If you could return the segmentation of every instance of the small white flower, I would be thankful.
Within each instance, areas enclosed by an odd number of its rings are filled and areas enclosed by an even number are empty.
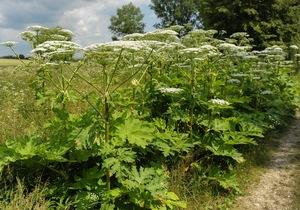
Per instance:
[[[230,103],[229,102],[222,99],[212,99],[208,101],[212,103],[214,104],[221,105],[230,105]]]
[[[139,81],[137,79],[133,79],[131,82],[133,86],[138,86],[139,85]]]
[[[293,65],[293,61],[289,60],[285,61],[282,63],[285,65]]]
[[[246,77],[250,75],[243,73],[236,73],[231,75],[233,77]]]
[[[284,54],[284,53],[283,49],[276,45],[269,47],[262,51],[261,52],[262,54],[273,55],[280,55]]]
[[[235,39],[241,38],[245,38],[249,37],[249,34],[245,32],[237,32],[233,34],[229,37]]]
[[[296,45],[292,45],[291,44],[290,49],[294,50],[298,50],[300,48]]]
[[[213,37],[214,33],[215,34],[219,32],[216,30],[210,30],[196,29],[198,30],[191,31],[189,34],[193,36],[200,36],[209,37]]]
[[[260,77],[256,76],[251,79],[255,80],[260,80],[262,78]]]
[[[183,89],[179,88],[159,88],[159,91],[162,93],[168,93],[175,94],[179,93],[183,91]]]
[[[51,35],[51,40],[64,41],[68,40],[67,39],[67,38],[68,37],[64,36],[58,34],[55,34]]]
[[[229,79],[227,82],[231,84],[239,84],[242,82],[238,79]]]
[[[17,44],[17,42],[13,41],[8,41],[0,43],[2,45],[6,47],[9,47],[10,48]]]
[[[251,61],[256,60],[258,59],[258,56],[254,55],[247,55],[242,57],[244,58],[242,59],[249,60],[253,60]]]
[[[48,62],[42,65],[45,67],[55,67],[59,66],[59,63]]]
[[[32,26],[28,26],[26,29],[30,31],[38,31],[36,32],[40,31],[49,29],[49,28],[38,25],[34,25]]]
[[[269,95],[273,94],[273,92],[269,90],[264,90],[266,91],[262,91],[261,94],[264,95]]]
[[[285,57],[284,56],[279,54],[276,54],[272,55],[270,54],[265,57],[268,59],[277,61],[281,61],[285,60]]]

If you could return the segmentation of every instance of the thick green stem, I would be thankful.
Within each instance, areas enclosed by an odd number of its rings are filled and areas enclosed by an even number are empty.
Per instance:
[[[192,72],[191,79],[191,101],[190,118],[190,134],[191,138],[193,134],[194,115],[195,101],[194,93],[195,95],[195,83],[196,77],[195,68],[193,64],[192,63],[191,70],[191,74]]]
[[[110,138],[109,131],[109,104],[107,95],[105,95],[104,102],[104,112],[105,128],[105,142],[108,143],[109,143]],[[106,179],[107,189],[109,192],[110,188],[110,170],[108,169],[106,173]]]
[[[110,124],[110,117],[109,100],[109,82],[110,84],[109,80],[110,80],[107,72],[106,71],[105,66],[103,70],[104,75],[105,85],[104,102],[104,111],[103,109],[104,116],[105,126],[104,124],[105,130],[105,137],[104,135],[105,141],[108,145],[110,142],[109,128]],[[111,170],[107,169],[106,174],[106,181],[107,191],[110,191],[111,187],[110,175],[110,171]]]

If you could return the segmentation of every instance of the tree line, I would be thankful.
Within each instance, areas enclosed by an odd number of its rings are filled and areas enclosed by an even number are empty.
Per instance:
[[[287,44],[300,44],[300,0],[221,0],[217,1],[213,0],[151,0],[150,8],[154,11],[159,20],[154,26],[157,28],[168,28],[177,25],[184,26],[186,32],[196,28],[211,29],[215,29],[219,31],[219,37],[227,37],[236,32],[247,32],[253,39],[253,44],[257,49],[261,49],[270,45],[286,43]],[[143,20],[144,15],[139,8],[132,3],[129,3],[117,9],[116,15],[111,17],[111,24],[109,28],[113,34],[113,40],[119,39],[125,35],[135,33],[140,33],[144,32],[145,24]]]

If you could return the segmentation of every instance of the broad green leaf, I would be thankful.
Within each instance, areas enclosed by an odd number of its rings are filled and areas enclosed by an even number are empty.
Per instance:
[[[141,120],[131,118],[127,118],[123,124],[117,127],[118,129],[116,136],[117,136],[122,139],[127,140],[130,144],[138,146],[142,148],[145,148],[152,142],[153,138],[154,128],[149,125],[149,123],[141,121]]]
[[[212,145],[210,146],[208,145],[205,147],[215,155],[218,156],[224,156],[229,157],[233,159],[239,163],[244,162],[244,157],[243,159],[242,154],[237,151],[233,146],[229,145],[220,144],[216,143],[212,143]]]

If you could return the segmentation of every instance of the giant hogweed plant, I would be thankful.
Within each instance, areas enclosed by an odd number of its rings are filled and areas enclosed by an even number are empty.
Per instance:
[[[185,155],[192,156],[186,171],[198,174],[201,178],[230,191],[239,191],[232,170],[233,166],[244,161],[242,153],[248,145],[256,145],[255,139],[263,137],[264,132],[284,123],[284,118],[291,113],[293,96],[289,74],[292,67],[286,64],[283,50],[275,45],[263,51],[251,51],[250,41],[246,33],[234,34],[229,40],[218,40],[216,31],[193,31],[179,39],[176,32],[171,30],[159,30],[151,33],[126,35],[123,41],[94,45],[82,49],[77,44],[67,41],[49,41],[37,46],[33,51],[35,57],[25,69],[36,72],[35,88],[37,105],[41,110],[50,110],[44,114],[47,122],[42,130],[16,139],[7,140],[0,148],[0,166],[4,171],[13,166],[15,169],[32,170],[32,174],[42,174],[42,178],[49,181],[48,195],[57,205],[69,201],[70,205],[78,209],[172,209],[185,206],[174,193],[168,191],[167,186],[168,169]],[[79,49],[84,56],[75,62],[72,57]]]
[[[41,132],[11,140],[7,140],[5,144],[1,146],[1,168],[5,170],[9,164],[23,164],[29,168],[33,164],[38,164],[36,171],[45,170],[50,173],[49,195],[53,198],[60,195],[73,202],[76,209],[88,209],[92,208],[111,209],[121,208],[168,209],[185,206],[174,193],[167,191],[167,178],[166,171],[161,158],[173,155],[187,149],[188,145],[176,142],[185,142],[185,136],[179,133],[163,129],[163,122],[159,120],[146,120],[146,116],[138,114],[132,91],[131,81],[141,81],[149,67],[153,51],[151,44],[124,42],[90,46],[84,49],[84,58],[77,62],[70,62],[69,57],[80,47],[72,42],[50,41],[37,46],[33,51],[35,55],[33,65],[37,72],[43,71],[43,76],[38,78],[42,88],[42,94],[40,94],[40,87],[35,90],[39,95],[40,107],[50,107],[52,114]],[[87,110],[79,115],[72,112],[72,104],[80,103],[83,99],[87,105]],[[86,90],[84,91],[75,86],[75,79],[86,85]],[[89,70],[94,73],[92,78],[86,78],[85,71]],[[152,154],[157,154],[153,159]],[[42,177],[47,179],[47,175]]]
[[[223,174],[224,168],[230,169],[236,163],[244,162],[244,158],[239,150],[244,145],[256,145],[254,138],[261,138],[267,129],[276,127],[284,122],[283,118],[293,112],[291,84],[288,80],[288,73],[292,70],[287,66],[283,65],[284,54],[281,48],[275,46],[260,52],[251,52],[250,40],[246,34],[238,33],[231,36],[229,43],[213,38],[215,31],[195,31],[184,37],[182,43],[188,46],[169,53],[166,57],[161,53],[160,58],[153,67],[159,69],[164,69],[164,74],[155,74],[151,81],[156,81],[148,91],[152,93],[147,101],[152,103],[153,116],[159,116],[167,120],[167,125],[175,125],[176,131],[188,133],[190,138],[194,145],[195,162],[191,165],[204,173],[204,177],[217,182],[226,189],[232,188],[237,189],[230,172]],[[212,170],[207,170],[208,165],[212,165]],[[290,104],[286,108],[283,103]],[[158,104],[160,109],[157,109]]]

